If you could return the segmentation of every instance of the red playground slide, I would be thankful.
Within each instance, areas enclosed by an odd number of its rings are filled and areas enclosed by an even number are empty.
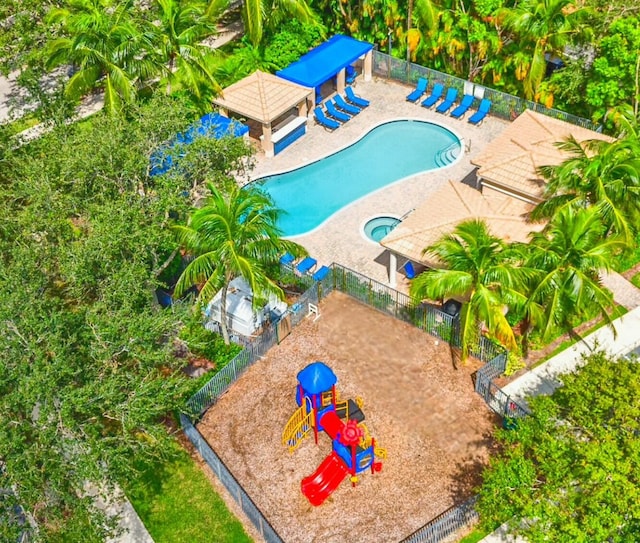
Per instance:
[[[315,473],[303,479],[301,483],[302,492],[308,499],[312,505],[317,506],[321,505],[341,483],[349,472],[346,465],[334,451],[320,464]]]

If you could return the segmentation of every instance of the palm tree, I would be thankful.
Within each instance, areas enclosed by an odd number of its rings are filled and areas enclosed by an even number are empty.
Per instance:
[[[236,184],[226,193],[221,192],[211,183],[207,184],[210,194],[204,206],[194,211],[187,226],[175,226],[179,244],[195,257],[188,265],[179,278],[175,290],[178,297],[193,285],[200,285],[198,301],[203,304],[208,303],[221,288],[221,329],[225,343],[229,343],[226,310],[227,293],[229,284],[235,277],[242,276],[250,286],[254,295],[254,304],[268,293],[274,293],[282,298],[284,292],[267,276],[266,269],[269,264],[277,263],[279,256],[287,252],[297,255],[305,254],[304,248],[291,241],[280,238],[277,222],[280,210],[275,207],[270,197],[256,188],[239,188]]]
[[[243,16],[245,32],[250,42],[253,46],[257,46],[261,44],[264,32],[267,29],[272,30],[277,29],[279,25],[292,18],[304,23],[312,23],[317,24],[316,16],[306,0],[243,0]]]
[[[518,267],[509,246],[489,232],[486,224],[479,220],[471,220],[459,224],[450,235],[446,235],[423,251],[436,257],[444,265],[445,269],[431,269],[421,274],[413,280],[410,289],[411,296],[416,300],[441,300],[452,296],[467,299],[460,314],[462,361],[466,360],[470,348],[477,343],[480,328],[483,323],[491,335],[512,351],[518,349],[514,333],[506,318],[505,306],[516,297],[527,273],[527,269]]]
[[[583,33],[587,30],[586,26],[581,27],[580,23],[587,14],[586,9],[575,5],[575,0],[523,0],[511,8],[503,8],[497,12],[498,17],[502,19],[503,26],[514,34],[514,38],[518,43],[518,51],[528,53],[528,63],[519,62],[517,67],[516,74],[523,82],[525,96],[529,99],[534,98],[543,79],[546,71],[546,54],[559,56],[563,55],[564,49],[573,35],[578,33],[579,28]]]
[[[640,139],[640,112],[638,111],[640,107],[638,100],[634,100],[633,105],[629,103],[621,104],[609,110],[606,115],[605,120],[612,122],[615,127],[617,136],[622,139],[629,138]],[[640,54],[637,63],[637,71],[640,72]]]
[[[166,76],[167,94],[171,93],[173,84],[186,88],[199,100],[210,98],[212,93],[220,93],[220,87],[213,74],[213,64],[214,52],[208,47],[201,44],[202,40],[216,33],[216,26],[218,19],[228,7],[228,0],[212,0],[208,3],[201,0],[154,0],[158,10],[158,22],[151,25],[155,44],[161,56],[162,62],[166,64]]]
[[[526,312],[532,316],[533,325],[541,330],[543,339],[549,340],[554,330],[572,331],[574,321],[597,312],[611,325],[609,311],[614,307],[611,293],[602,286],[599,275],[601,271],[611,270],[614,255],[626,246],[621,238],[616,236],[604,237],[606,230],[596,207],[582,209],[566,206],[557,212],[542,232],[533,234],[529,247],[528,267],[539,271],[532,278]]]
[[[640,222],[640,143],[632,137],[619,141],[590,140],[580,143],[572,137],[556,145],[568,154],[569,158],[559,165],[542,167],[539,171],[548,182],[545,190],[546,200],[537,207],[532,215],[534,219],[551,217],[560,209],[568,205],[573,207],[598,206],[602,214],[603,223],[609,232],[621,233],[629,243]]]
[[[48,46],[46,65],[48,69],[64,64],[72,64],[78,69],[66,84],[65,92],[69,98],[76,99],[96,88],[103,88],[105,93],[104,106],[111,113],[118,111],[123,103],[135,100],[139,83],[157,72],[158,66],[147,52],[152,49],[147,35],[140,30],[135,21],[133,4],[131,0],[116,2],[112,0],[69,0],[66,8],[53,8],[48,16],[48,22],[61,25],[65,36],[52,41]]]

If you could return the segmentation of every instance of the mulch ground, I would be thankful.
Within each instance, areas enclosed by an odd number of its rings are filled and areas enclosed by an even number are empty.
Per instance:
[[[399,541],[443,511],[469,497],[494,445],[491,435],[498,420],[474,392],[471,375],[480,365],[475,360],[455,369],[449,346],[409,325],[367,307],[336,291],[320,303],[320,319],[306,319],[279,345],[271,349],[263,359],[254,364],[208,412],[197,427],[286,542],[360,542]],[[347,479],[321,507],[312,507],[300,491],[300,480],[313,473],[332,448],[329,438],[322,433],[317,446],[311,436],[291,455],[281,443],[282,430],[296,407],[295,398],[296,374],[316,359],[325,362],[338,376],[337,390],[341,399],[363,397],[367,428],[380,446],[389,452],[380,474],[361,473],[359,484],[353,489]]]

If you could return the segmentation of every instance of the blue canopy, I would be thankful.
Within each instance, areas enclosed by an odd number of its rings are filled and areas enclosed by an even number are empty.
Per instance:
[[[339,71],[354,63],[358,58],[372,50],[373,44],[361,41],[342,35],[335,35],[327,41],[313,49],[298,60],[282,70],[275,72],[277,76],[307,87],[317,87],[336,75]]]
[[[237,137],[242,136],[249,132],[249,127],[239,122],[216,113],[210,113],[205,115],[195,123],[188,128],[184,133],[178,133],[172,141],[155,152],[151,157],[151,168],[150,175],[153,176],[164,174],[172,167],[174,158],[171,151],[175,145],[191,144],[197,136],[206,136],[212,138],[219,139],[229,135]]]
[[[328,391],[336,384],[337,378],[331,369],[321,361],[317,361],[309,365],[299,372],[297,377],[298,381],[307,394],[319,394],[323,392]]]

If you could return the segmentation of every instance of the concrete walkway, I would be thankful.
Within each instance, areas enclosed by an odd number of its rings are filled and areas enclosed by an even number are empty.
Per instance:
[[[602,349],[615,356],[619,356],[631,351],[640,344],[640,306],[633,310],[614,321],[615,332],[608,326],[603,326],[588,336],[582,341],[569,348],[505,386],[502,390],[518,401],[525,401],[525,397],[543,394],[551,394],[560,386],[559,375],[572,372],[579,367],[582,361],[582,356],[598,349]]]
[[[604,286],[611,290],[614,296],[614,301],[618,304],[630,310],[640,307],[640,290],[623,276],[615,272],[602,275],[602,282]]]

